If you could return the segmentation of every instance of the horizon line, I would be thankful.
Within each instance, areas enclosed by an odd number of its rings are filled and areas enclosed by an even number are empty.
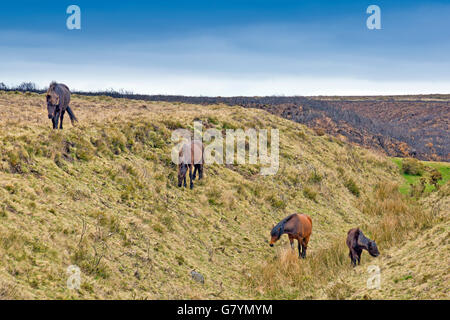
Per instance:
[[[346,98],[363,97],[397,97],[420,96],[427,96],[450,95],[450,92],[446,93],[439,92],[431,93],[413,93],[391,94],[386,93],[384,94],[362,94],[344,95],[337,94],[299,95],[278,94],[266,95],[194,95],[154,93],[139,93],[122,89],[108,88],[110,89],[105,89],[88,91],[75,89],[70,89],[71,93],[74,94],[88,95],[117,94],[125,96],[129,95],[140,96],[146,96],[150,97],[154,96],[175,97],[207,98],[234,98],[238,97],[251,98],[278,97],[295,97],[314,98],[321,97],[319,98],[336,97]],[[33,82],[23,82],[19,85],[7,86],[4,82],[0,81],[0,84],[4,84],[6,88],[0,87],[0,91],[11,91],[43,93],[48,89],[48,86],[44,87],[39,87]],[[31,84],[35,85],[35,89],[23,89],[18,87],[24,84]]]

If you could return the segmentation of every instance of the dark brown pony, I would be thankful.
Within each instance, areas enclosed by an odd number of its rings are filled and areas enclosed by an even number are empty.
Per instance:
[[[70,101],[70,96],[71,94],[69,89],[66,85],[53,82],[50,85],[46,95],[47,108],[48,112],[48,118],[52,120],[53,129],[58,129],[58,121],[60,121],[59,129],[63,129],[63,121],[66,109],[73,125],[75,121],[78,121],[74,114],[69,105]]]
[[[275,242],[284,234],[288,234],[289,239],[292,249],[294,249],[294,239],[297,239],[298,245],[299,257],[304,258],[306,257],[306,253],[307,247],[312,230],[312,222],[311,218],[307,215],[303,214],[293,214],[280,221],[271,231],[271,237],[270,244],[271,248]]]
[[[363,250],[367,250],[371,256],[376,257],[380,254],[377,247],[375,241],[371,240],[364,236],[363,232],[358,228],[349,229],[347,238],[346,243],[349,248],[349,256],[351,260],[351,264],[356,267],[356,263],[360,264],[361,254]]]
[[[197,170],[199,175],[199,180],[203,178],[204,160],[204,147],[201,141],[193,141],[183,145],[179,152],[178,177],[178,187],[181,187],[184,181],[184,187],[186,187],[186,175],[188,168],[189,170],[190,186],[191,190],[194,186],[193,181],[194,179],[195,181]],[[192,174],[192,167],[194,167],[194,171]]]

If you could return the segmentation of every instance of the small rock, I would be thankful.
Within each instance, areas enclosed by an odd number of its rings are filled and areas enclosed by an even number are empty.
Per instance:
[[[204,276],[201,274],[193,270],[190,273],[193,280],[194,280],[200,283],[204,284]]]

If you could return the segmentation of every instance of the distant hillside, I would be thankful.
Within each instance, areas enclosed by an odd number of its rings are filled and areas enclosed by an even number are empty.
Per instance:
[[[438,223],[426,206],[398,191],[403,179],[396,164],[388,158],[330,136],[318,134],[302,125],[257,109],[216,105],[205,106],[171,102],[155,102],[98,96],[73,95],[71,105],[80,122],[73,128],[66,117],[64,130],[51,130],[42,94],[0,91],[0,246],[0,299],[40,298],[65,299],[168,299],[273,298],[277,299],[328,298],[352,298],[359,286],[342,293],[333,286],[337,278],[350,278],[354,271],[350,267],[345,241],[347,229],[356,226],[362,227],[368,236],[376,239],[382,253],[395,248],[420,230],[429,230]],[[205,126],[223,131],[232,128],[278,128],[280,132],[280,170],[275,176],[259,176],[260,165],[206,165],[204,181],[196,182],[194,190],[176,187],[176,167],[171,161],[171,132],[177,128],[192,128],[194,119],[202,120]],[[313,218],[313,230],[307,260],[301,261],[290,250],[285,236],[273,249],[267,245],[271,226],[292,212],[305,212]],[[81,290],[67,289],[67,268],[71,265],[80,266],[82,275]],[[193,269],[204,276],[204,284],[196,282],[191,276]],[[360,269],[379,260],[365,255]],[[428,296],[438,296],[433,286]],[[382,298],[392,298],[393,294],[386,292]],[[448,252],[439,252],[445,261]],[[432,273],[425,280],[434,279]]]
[[[424,160],[450,161],[450,100],[443,100],[418,97],[414,100],[403,98],[389,100],[377,99],[337,101],[328,101],[329,106],[344,112],[354,113],[362,119],[341,119],[337,116],[330,115],[329,111],[325,113],[334,125],[329,125],[325,119],[315,120],[315,125],[322,128],[331,134],[336,135],[342,134],[352,141],[362,145],[381,150],[392,156],[412,156]],[[365,119],[373,123],[366,123]]]

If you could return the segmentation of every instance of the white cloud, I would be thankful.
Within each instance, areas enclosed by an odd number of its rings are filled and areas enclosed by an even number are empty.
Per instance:
[[[28,74],[27,80],[35,82],[40,86],[45,87],[52,79],[65,83],[74,90],[92,91],[112,88],[117,90],[122,89],[142,94],[167,94],[197,96],[235,96],[239,95],[250,96],[285,95],[379,95],[412,94],[449,93],[450,82],[391,81],[372,81],[348,78],[311,77],[267,76],[234,76],[213,74],[209,75],[190,74],[172,74],[152,72],[145,74],[137,74],[118,69],[105,71],[94,75],[87,68],[75,73],[55,70],[49,73],[41,74]],[[9,76],[8,79],[13,79],[12,83],[19,83],[24,80],[22,76]]]

